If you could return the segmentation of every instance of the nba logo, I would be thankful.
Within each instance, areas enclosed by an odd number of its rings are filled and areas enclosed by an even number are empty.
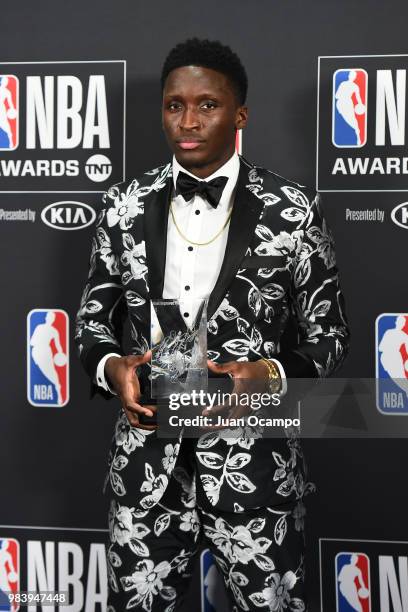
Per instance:
[[[367,135],[367,90],[368,76],[366,71],[362,69],[338,69],[333,76],[332,113],[332,142],[337,147],[361,147],[366,143]]]
[[[68,371],[68,344],[69,340],[68,331],[68,316],[65,311],[57,309],[34,309],[28,314],[27,321],[27,396],[30,403],[35,406],[56,406],[61,407],[67,404],[69,398]]]
[[[19,85],[18,78],[13,75],[0,75],[0,150],[15,150],[18,146],[18,101]]]
[[[336,592],[336,612],[371,612],[370,575],[370,564],[367,555],[363,553],[355,553],[343,552],[337,554],[335,560]]]
[[[224,585],[223,579],[216,565],[212,554],[208,548],[201,553],[200,565],[201,585],[201,612],[223,612],[230,608]]]
[[[377,407],[381,413],[388,414],[408,414],[408,314],[394,313],[386,313],[378,316],[376,320],[376,361]]]
[[[18,541],[12,538],[0,538],[0,611],[6,611],[15,612],[20,608],[19,604],[10,603],[7,593],[15,593],[20,590],[19,579],[19,545]]]

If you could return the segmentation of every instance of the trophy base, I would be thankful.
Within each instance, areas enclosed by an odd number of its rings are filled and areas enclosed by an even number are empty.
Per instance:
[[[152,380],[151,389],[151,395],[159,399],[169,398],[172,394],[186,394],[191,395],[193,392],[198,393],[201,391],[206,391],[208,386],[208,372],[207,368],[189,368],[186,375],[179,377],[175,380],[166,375],[158,375]]]

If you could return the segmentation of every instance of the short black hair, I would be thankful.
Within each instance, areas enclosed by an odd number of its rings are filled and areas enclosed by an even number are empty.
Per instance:
[[[224,45],[218,41],[212,41],[205,39],[192,38],[178,44],[172,48],[166,58],[162,69],[161,78],[161,86],[163,91],[166,79],[170,72],[177,68],[193,65],[212,69],[222,73],[228,77],[235,91],[239,104],[244,104],[246,100],[248,84],[247,74],[237,54],[231,50],[229,46]]]

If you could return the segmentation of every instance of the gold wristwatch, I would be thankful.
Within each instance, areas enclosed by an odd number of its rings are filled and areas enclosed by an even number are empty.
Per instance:
[[[269,389],[271,393],[277,393],[281,391],[282,387],[282,382],[280,374],[278,369],[274,363],[270,361],[266,358],[262,357],[259,361],[261,361],[267,366],[268,370],[268,379]]]

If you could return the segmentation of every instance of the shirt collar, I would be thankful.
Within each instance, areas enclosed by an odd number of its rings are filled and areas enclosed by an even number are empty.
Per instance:
[[[177,178],[180,171],[184,172],[197,180],[204,180],[208,181],[220,176],[226,176],[228,180],[222,194],[218,208],[222,208],[230,203],[232,194],[237,182],[240,168],[240,164],[239,157],[236,151],[235,151],[228,161],[219,168],[212,174],[205,179],[201,179],[190,172],[180,165],[174,155],[172,161],[174,191],[176,187]],[[184,198],[180,198],[184,203]]]

